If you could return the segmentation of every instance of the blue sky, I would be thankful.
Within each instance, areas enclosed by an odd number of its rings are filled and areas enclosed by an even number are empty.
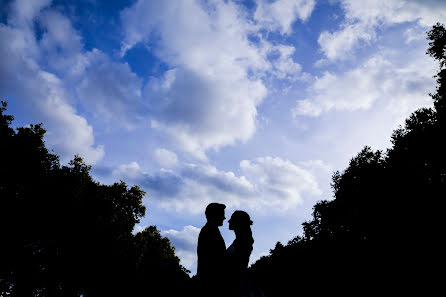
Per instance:
[[[309,219],[314,202],[332,197],[330,183],[332,172],[346,168],[349,160],[366,144],[378,150],[388,148],[391,134],[415,108],[432,105],[428,93],[435,90],[436,64],[425,55],[427,44],[425,32],[435,23],[446,21],[446,1],[390,0],[331,0],[224,1],[210,0],[160,1],[150,0],[114,1],[86,0],[76,1],[16,0],[0,2],[0,97],[9,103],[8,111],[15,115],[15,126],[42,122],[47,130],[46,143],[66,163],[77,153],[93,166],[92,173],[96,180],[107,184],[122,179],[131,185],[138,184],[147,192],[144,202],[148,212],[134,231],[154,224],[170,238],[183,265],[195,273],[197,234],[205,221],[204,210],[209,201],[227,204],[227,219],[236,208],[247,211],[252,216],[255,243],[251,262],[267,253],[279,241],[286,242],[302,232],[301,223]],[[226,224],[221,229],[227,245],[234,239]]]

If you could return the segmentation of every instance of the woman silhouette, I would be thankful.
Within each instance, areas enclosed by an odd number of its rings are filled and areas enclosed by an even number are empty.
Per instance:
[[[236,210],[232,215],[229,221],[229,229],[235,232],[236,237],[232,244],[227,249],[228,260],[229,278],[232,295],[234,297],[264,297],[263,293],[251,282],[246,278],[246,270],[248,266],[250,255],[253,249],[254,240],[252,236],[251,226],[253,223],[247,213],[243,211]]]

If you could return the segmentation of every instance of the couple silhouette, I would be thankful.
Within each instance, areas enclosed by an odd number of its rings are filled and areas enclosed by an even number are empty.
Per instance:
[[[229,225],[229,229],[234,231],[236,237],[232,244],[227,248],[219,230],[225,219],[225,205],[218,203],[210,203],[206,208],[205,214],[207,222],[201,229],[198,239],[197,253],[198,257],[197,278],[199,282],[198,290],[201,296],[234,297],[260,297],[264,296],[258,288],[246,278],[246,269],[247,269],[254,242],[250,225],[254,224],[247,213],[240,210],[236,210],[228,221]]]

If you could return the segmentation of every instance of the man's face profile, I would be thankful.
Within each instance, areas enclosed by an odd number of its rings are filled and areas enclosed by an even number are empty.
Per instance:
[[[225,219],[225,212],[223,208],[222,210],[218,211],[217,215],[216,213],[215,221],[216,225],[221,226],[223,226],[223,223]]]

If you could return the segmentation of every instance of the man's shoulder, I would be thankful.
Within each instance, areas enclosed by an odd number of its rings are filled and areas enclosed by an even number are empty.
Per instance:
[[[217,230],[219,229],[215,227],[217,226],[212,225],[211,223],[207,222],[201,229],[200,234],[203,233],[213,232],[217,231],[214,229],[218,229]]]
[[[210,223],[206,223],[201,229],[200,234],[199,232],[199,237],[207,236],[211,236],[214,235],[219,234],[219,230],[218,227]]]

